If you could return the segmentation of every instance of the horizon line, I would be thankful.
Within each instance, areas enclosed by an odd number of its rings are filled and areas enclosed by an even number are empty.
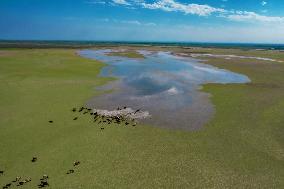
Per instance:
[[[166,44],[172,44],[176,43],[183,44],[181,43],[188,44],[231,44],[235,45],[233,44],[239,45],[237,44],[250,45],[284,45],[284,43],[274,43],[254,42],[212,42],[192,41],[152,41],[144,40],[146,41],[132,40],[89,40],[69,39],[71,40],[57,39],[0,39],[0,42],[45,42],[85,42],[104,43],[130,43],[134,44],[136,43],[141,44],[145,43]]]

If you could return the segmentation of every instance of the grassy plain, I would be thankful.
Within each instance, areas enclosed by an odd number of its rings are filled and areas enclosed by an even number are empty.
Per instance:
[[[20,188],[35,188],[43,174],[49,174],[49,188],[229,188],[284,188],[284,164],[284,64],[252,60],[227,60],[216,58],[211,58],[206,63],[248,75],[253,82],[249,84],[208,84],[204,86],[203,90],[211,94],[211,98],[216,110],[215,118],[200,131],[188,132],[162,129],[139,125],[135,127],[117,126],[113,125],[105,127],[103,131],[87,115],[81,116],[76,121],[72,120],[76,115],[70,110],[74,107],[83,105],[90,97],[99,94],[94,88],[111,80],[97,76],[104,63],[78,57],[75,50],[48,49],[35,50],[1,50],[0,57],[0,160],[0,170],[5,170],[4,175],[0,175],[0,186],[9,182],[17,176],[31,177],[33,181]],[[218,49],[170,49],[174,51],[186,53],[204,51],[212,53],[252,55],[250,51]],[[253,52],[254,55],[284,60],[284,53],[278,52]],[[72,162],[79,159],[81,163],[73,175],[65,175],[68,169],[73,168]],[[34,155],[40,159],[35,163],[29,162]],[[53,120],[52,124],[47,122]]]

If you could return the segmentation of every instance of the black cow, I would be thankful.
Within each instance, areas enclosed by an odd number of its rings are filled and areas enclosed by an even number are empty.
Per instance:
[[[78,166],[80,163],[80,161],[75,161],[74,163],[73,161],[73,166]]]
[[[32,162],[36,162],[37,161],[37,157],[33,157],[31,161]]]
[[[66,174],[71,174],[75,172],[73,171],[75,170],[71,169],[69,170],[68,170]]]

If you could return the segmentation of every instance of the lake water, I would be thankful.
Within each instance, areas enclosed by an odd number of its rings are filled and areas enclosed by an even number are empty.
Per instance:
[[[177,129],[195,130],[200,128],[213,117],[214,107],[210,102],[209,95],[199,90],[202,84],[211,83],[220,83],[224,84],[231,83],[245,83],[250,82],[249,78],[244,75],[232,72],[201,63],[195,59],[176,56],[168,52],[158,52],[140,51],[145,57],[145,59],[139,59],[105,55],[112,50],[83,50],[78,53],[84,57],[99,60],[105,62],[108,66],[104,67],[101,72],[101,77],[116,77],[120,79],[100,88],[100,90],[107,90],[114,89],[113,92],[98,96],[88,101],[88,106],[95,108],[111,110],[116,108],[125,106],[150,112],[151,118],[147,119],[141,121],[144,123],[156,126]]]

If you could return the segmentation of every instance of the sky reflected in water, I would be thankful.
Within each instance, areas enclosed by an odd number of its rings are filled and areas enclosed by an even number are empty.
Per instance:
[[[168,52],[158,52],[140,51],[145,57],[145,59],[137,59],[114,56],[109,56],[105,55],[112,50],[83,50],[79,52],[81,56],[102,61],[109,65],[102,69],[101,76],[106,77],[116,77],[120,79],[106,86],[100,87],[101,90],[117,89],[114,92],[95,97],[88,102],[88,106],[110,110],[119,107],[127,106],[136,109],[141,109],[150,113],[152,117],[142,122],[151,124],[155,126],[178,129],[195,130],[200,128],[212,117],[214,110],[213,106],[209,100],[209,95],[198,90],[201,85],[207,83],[246,83],[251,81],[247,76],[235,73],[208,65],[201,63],[194,59],[175,56]]]

